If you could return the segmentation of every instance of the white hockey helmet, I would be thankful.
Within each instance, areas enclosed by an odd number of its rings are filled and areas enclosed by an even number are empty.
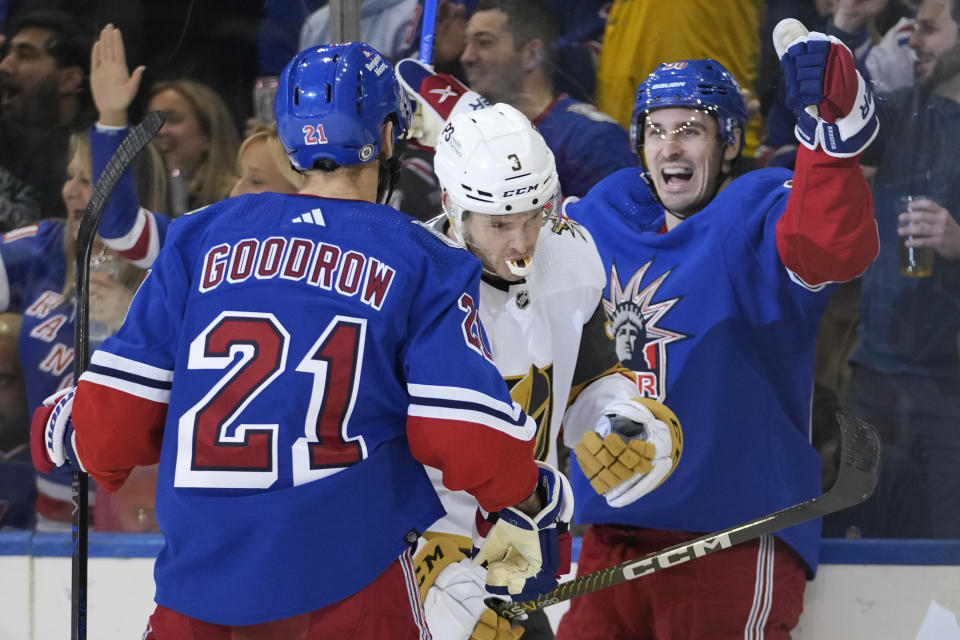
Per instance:
[[[540,134],[523,114],[509,104],[499,103],[487,108],[453,115],[444,125],[435,148],[434,168],[443,192],[443,206],[459,242],[464,243],[462,223],[465,211],[489,215],[510,215],[541,208],[545,219],[557,213],[560,193],[554,157]],[[514,275],[523,276],[529,272],[530,261],[517,265],[511,261],[507,264]]]

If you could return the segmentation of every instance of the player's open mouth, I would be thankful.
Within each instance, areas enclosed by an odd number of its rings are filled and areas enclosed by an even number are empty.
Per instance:
[[[0,93],[0,104],[7,105],[18,97],[20,92],[18,88],[9,85],[5,85]]]
[[[509,259],[505,261],[511,273],[517,276],[525,276],[529,273],[533,258],[532,254],[525,257],[516,259]]]
[[[693,171],[688,168],[666,168],[661,170],[661,175],[664,183],[668,185],[673,184],[684,184],[690,181],[693,176]]]

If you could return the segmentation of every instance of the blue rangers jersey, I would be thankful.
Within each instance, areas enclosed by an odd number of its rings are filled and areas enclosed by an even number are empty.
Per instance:
[[[23,314],[23,321],[18,347],[27,395],[28,408],[32,410],[40,405],[44,399],[59,389],[73,384],[74,336],[74,307],[71,300],[65,301],[62,294],[65,283],[64,225],[62,221],[43,220],[39,223],[11,231],[3,235],[0,241],[0,311],[9,311]]]
[[[832,289],[826,269],[838,280],[855,276],[876,256],[876,232],[869,193],[855,162],[832,160],[804,149],[793,189],[790,172],[780,169],[754,171],[733,181],[705,208],[664,234],[664,213],[636,169],[619,171],[596,186],[584,199],[566,206],[565,212],[591,231],[609,277],[606,303],[620,361],[637,373],[640,393],[669,405],[683,425],[686,445],[682,462],[658,490],[625,507],[613,509],[593,490],[575,463],[570,466],[578,523],[612,523],[664,530],[710,532],[741,523],[820,495],[820,459],[810,443],[810,410],[816,330]],[[802,556],[812,572],[817,567],[820,524],[816,520],[777,533]],[[842,165],[830,167],[833,177],[816,163]]]
[[[18,348],[25,381],[29,410],[38,407],[45,398],[62,388],[73,385],[75,325],[73,301],[63,297],[67,265],[64,248],[64,222],[45,220],[9,232],[0,239],[0,310],[21,313],[24,317]],[[105,244],[139,266],[148,267],[159,250],[169,219],[138,207],[132,174],[128,168],[109,201],[98,230]],[[53,520],[70,521],[71,473],[57,470],[50,474],[39,474],[37,482],[39,490],[38,512]],[[90,130],[95,180],[126,132],[126,128],[106,129],[95,127]]]
[[[9,311],[22,314],[23,318],[18,344],[18,352],[24,378],[28,410],[33,411],[47,397],[60,389],[74,384],[74,323],[75,311],[72,300],[64,300],[63,291],[65,285],[64,222],[44,220],[38,223],[10,231],[0,238],[0,311]],[[55,469],[51,474],[37,474],[37,512],[51,520],[70,522],[72,473]]]
[[[617,122],[588,103],[580,102],[561,94],[533,121],[554,155],[562,193],[566,196],[580,197],[604,177],[620,169],[636,166],[637,162],[630,145],[628,134]]]
[[[376,579],[443,511],[421,463],[440,468],[447,487],[471,492],[486,509],[499,509],[525,499],[533,489],[537,472],[532,457],[536,426],[514,402],[492,361],[477,313],[479,265],[466,251],[449,246],[422,225],[388,207],[363,202],[266,193],[233,198],[174,221],[154,266],[135,298],[123,327],[97,351],[79,384],[73,407],[77,451],[82,464],[107,490],[120,486],[133,466],[159,462],[156,513],[167,543],[155,563],[156,602],[185,615],[218,624],[243,625],[290,617],[340,601]]]

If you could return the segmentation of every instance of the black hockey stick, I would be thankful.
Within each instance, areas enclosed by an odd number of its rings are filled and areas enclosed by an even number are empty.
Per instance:
[[[878,433],[872,425],[849,414],[837,413],[841,439],[838,476],[833,486],[820,496],[749,522],[700,537],[563,583],[551,592],[529,602],[512,602],[493,597],[486,599],[486,604],[504,618],[514,621],[526,614],[560,602],[650,574],[762,536],[863,502],[873,493],[878,479],[881,447]]]
[[[139,153],[161,128],[165,118],[162,112],[150,112],[138,125],[133,127],[112,155],[98,179],[80,223],[76,243],[77,250],[76,261],[77,272],[74,371],[74,385],[89,365],[89,280],[90,260],[97,229],[108,200],[121,177]],[[72,547],[71,640],[86,640],[88,540],[88,477],[83,471],[75,470],[72,477]]]

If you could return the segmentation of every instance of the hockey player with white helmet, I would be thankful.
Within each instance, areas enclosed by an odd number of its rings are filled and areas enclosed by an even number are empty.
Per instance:
[[[464,244],[482,261],[485,271],[508,281],[518,280],[530,274],[535,246],[543,223],[558,208],[559,188],[553,154],[523,115],[510,105],[498,104],[489,111],[477,112],[446,123],[433,165],[443,190],[442,204],[450,225],[449,236],[460,244]],[[476,214],[466,230],[463,220]]]
[[[560,194],[553,154],[525,116],[510,105],[498,104],[479,110],[454,113],[438,132],[434,165],[441,187],[444,214],[427,223],[438,233],[470,250],[483,264],[479,312],[491,348],[492,358],[511,389],[511,395],[538,423],[536,458],[556,466],[558,438],[597,462],[596,485],[614,507],[629,504],[661,484],[675,468],[683,446],[679,422],[666,406],[639,396],[635,377],[618,361],[601,298],[606,281],[601,262],[588,231],[558,214]],[[467,494],[444,489],[435,471],[429,470],[447,513],[426,535],[415,558],[429,627],[436,637],[455,639],[480,638],[553,637],[544,614],[530,615],[520,631],[485,607],[484,569],[467,559],[477,503]],[[515,600],[529,600],[532,580],[521,588],[502,591]],[[558,573],[569,570],[569,558],[559,558]]]

